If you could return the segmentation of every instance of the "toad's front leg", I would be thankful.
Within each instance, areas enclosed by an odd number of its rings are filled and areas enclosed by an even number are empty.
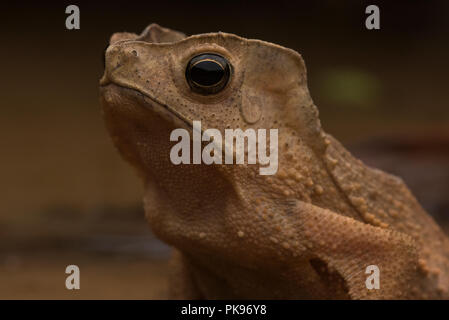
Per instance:
[[[343,284],[351,299],[402,299],[418,297],[413,289],[414,283],[420,276],[417,270],[418,256],[415,243],[412,238],[407,235],[391,230],[373,226],[319,207],[302,202],[296,202],[296,210],[299,217],[299,230],[302,243],[317,259],[313,261],[316,266],[317,271],[326,282],[331,273],[338,273],[343,280]],[[380,288],[369,289],[366,283],[370,273],[366,274],[374,267],[367,268],[371,266],[378,267]]]

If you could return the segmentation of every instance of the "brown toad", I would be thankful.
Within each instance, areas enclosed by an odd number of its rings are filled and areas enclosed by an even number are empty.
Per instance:
[[[449,298],[449,241],[434,221],[421,207],[400,178],[366,166],[354,157],[335,139],[322,130],[316,108],[309,94],[304,62],[297,52],[274,44],[219,32],[186,37],[181,33],[152,24],[140,35],[125,33],[114,34],[106,53],[106,66],[100,89],[105,122],[115,144],[124,158],[136,168],[145,183],[145,211],[151,228],[158,237],[175,248],[174,263],[177,274],[172,285],[173,298],[347,298],[360,299],[417,298]],[[176,127],[191,130],[194,119],[201,121],[203,128],[216,128],[222,132],[227,128],[279,129],[279,169],[275,175],[259,175],[258,165],[174,164],[170,161],[170,134]],[[377,265],[380,271],[380,289],[367,290],[365,281],[368,276],[365,271],[369,265]],[[191,69],[197,62],[199,56],[209,63],[198,69]]]

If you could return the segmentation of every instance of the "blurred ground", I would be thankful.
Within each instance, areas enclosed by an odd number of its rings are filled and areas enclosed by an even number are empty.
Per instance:
[[[398,6],[383,7],[382,31],[375,33],[363,30],[363,6],[337,5],[332,1],[323,1],[321,5],[278,1],[275,7],[271,4],[255,6],[246,3],[241,10],[213,10],[215,19],[205,19],[210,15],[187,3],[171,10],[170,4],[117,6],[110,2],[109,7],[81,4],[82,26],[80,31],[69,32],[63,28],[65,7],[36,6],[16,7],[1,12],[0,20],[9,26],[0,30],[3,43],[0,60],[7,62],[3,67],[0,130],[1,163],[0,170],[0,298],[90,298],[151,298],[164,297],[168,275],[167,264],[169,249],[152,236],[144,219],[141,203],[142,188],[134,173],[119,157],[106,134],[99,110],[97,88],[102,69],[101,56],[110,33],[117,31],[139,32],[152,21],[190,34],[222,30],[278,43],[299,51],[307,64],[311,94],[319,108],[324,129],[339,139],[367,163],[403,177],[425,208],[449,231],[449,120],[447,19],[449,12],[447,3],[405,5],[400,0]],[[65,290],[65,266],[76,263],[81,268],[81,291]]]
[[[167,269],[165,261],[157,261],[145,259],[113,259],[96,255],[84,255],[71,252],[67,253],[63,251],[46,254],[28,255],[13,262],[7,261],[5,265],[0,268],[0,272],[8,275],[7,279],[2,279],[2,291],[0,295],[0,299],[159,299],[166,296],[167,282]],[[75,261],[80,269],[81,280],[80,284],[81,290],[67,290],[64,285],[66,275],[62,271]]]

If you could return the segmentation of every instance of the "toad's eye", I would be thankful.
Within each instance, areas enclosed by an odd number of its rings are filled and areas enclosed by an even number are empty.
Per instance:
[[[215,54],[208,53],[195,56],[189,62],[186,68],[185,75],[188,83],[192,90],[203,95],[207,95],[217,93],[223,89],[229,81],[230,75],[230,66],[227,60],[222,56]]]

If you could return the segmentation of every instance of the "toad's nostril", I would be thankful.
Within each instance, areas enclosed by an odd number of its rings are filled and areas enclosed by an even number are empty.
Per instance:
[[[107,47],[103,56],[103,62],[104,72],[107,73],[111,76],[118,71],[123,68],[130,68],[133,66],[141,59],[139,49],[134,47],[123,44],[117,43],[119,44],[114,44]]]

